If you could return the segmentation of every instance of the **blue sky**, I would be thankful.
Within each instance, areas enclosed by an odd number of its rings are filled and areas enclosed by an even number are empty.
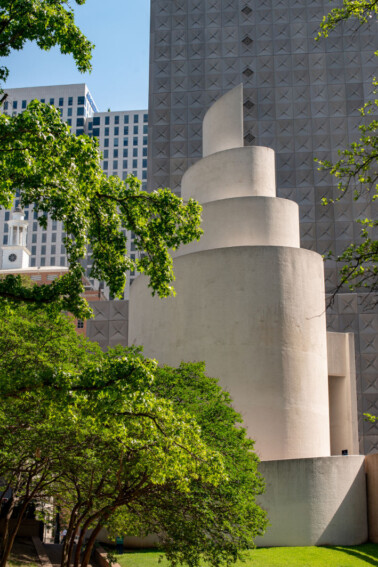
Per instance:
[[[93,56],[93,71],[89,74],[82,74],[77,71],[72,58],[67,55],[61,55],[58,48],[44,53],[32,43],[28,43],[22,51],[14,52],[7,58],[2,59],[0,63],[8,66],[10,73],[6,86],[10,88],[19,87],[77,83],[87,83],[99,110],[134,110],[147,108],[148,104],[149,27],[150,0],[87,0],[85,5],[78,7],[75,3],[76,22],[91,42],[96,45]]]

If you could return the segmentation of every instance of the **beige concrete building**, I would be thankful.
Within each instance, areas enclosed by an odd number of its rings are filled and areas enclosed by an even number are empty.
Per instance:
[[[243,147],[243,90],[241,84],[222,97],[210,108],[203,121],[204,158],[188,169],[182,180],[183,199],[197,198],[203,206],[203,225],[205,233],[201,241],[182,248],[174,253],[175,286],[177,295],[164,301],[152,297],[144,278],[138,276],[131,289],[130,302],[129,343],[144,345],[145,355],[176,366],[181,361],[205,360],[208,374],[219,378],[222,386],[229,391],[262,460],[262,471],[267,483],[266,495],[260,500],[272,523],[266,535],[258,540],[258,545],[348,545],[361,543],[367,539],[367,520],[364,457],[358,455],[356,391],[353,334],[326,332],[324,274],[323,258],[316,252],[300,248],[298,204],[275,196],[274,150],[263,147]]]

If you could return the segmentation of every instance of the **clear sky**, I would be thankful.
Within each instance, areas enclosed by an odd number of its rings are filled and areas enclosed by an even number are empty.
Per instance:
[[[12,53],[10,57],[1,59],[0,63],[9,67],[10,73],[6,86],[10,88],[20,87],[78,83],[86,82],[100,111],[113,110],[134,110],[147,108],[148,102],[149,31],[150,9],[150,0],[87,0],[84,6],[75,5],[76,22],[88,38],[95,46],[92,63],[93,69],[92,73],[82,74],[77,71],[72,58],[67,55],[61,55],[58,48],[44,53],[34,44],[28,43],[22,51]]]

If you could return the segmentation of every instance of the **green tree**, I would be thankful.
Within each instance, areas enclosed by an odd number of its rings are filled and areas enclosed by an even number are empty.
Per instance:
[[[0,115],[0,207],[10,209],[19,190],[21,206],[32,205],[39,215],[38,221],[44,228],[50,220],[62,221],[66,235],[64,239],[69,265],[68,273],[51,284],[26,288],[19,277],[10,276],[0,281],[0,298],[20,300],[30,304],[47,305],[55,303],[57,308],[67,310],[81,318],[88,318],[92,312],[81,295],[84,290],[82,281],[84,273],[81,263],[90,245],[92,257],[91,277],[106,281],[114,297],[120,297],[126,281],[125,272],[136,269],[149,277],[152,292],[164,297],[174,293],[172,283],[174,276],[169,251],[200,237],[200,207],[193,199],[186,203],[167,189],[160,189],[150,194],[141,190],[141,183],[130,174],[125,182],[115,177],[107,177],[102,171],[97,141],[86,136],[74,136],[67,125],[62,123],[58,110],[50,106],[34,101],[18,117]],[[80,71],[89,70],[92,46],[75,25],[73,12],[68,2],[61,0],[9,0],[0,3],[0,55],[7,56],[12,49],[22,49],[26,40],[35,40],[43,50],[58,44],[62,52],[72,54]],[[143,258],[133,260],[127,252],[125,230],[134,231],[136,248],[143,251]],[[6,67],[0,75],[0,79],[8,73]],[[83,4],[85,0],[76,0],[77,4]]]
[[[72,55],[80,72],[91,71],[91,57],[93,46],[75,24],[74,19],[74,13],[67,0],[1,0],[0,5],[0,57],[7,57],[14,50],[21,50],[27,41],[35,41],[42,50],[49,50],[55,46],[59,46],[62,53]],[[0,70],[0,81],[6,80],[10,70],[4,65]],[[76,4],[80,5],[84,4],[86,0],[74,0]]]
[[[339,150],[339,159],[334,163],[328,160],[317,160],[320,165],[320,169],[327,170],[334,176],[338,182],[339,195],[334,199],[323,198],[323,204],[327,205],[339,200],[348,192],[353,192],[353,199],[357,200],[362,197],[372,204],[378,196],[378,122],[377,118],[371,119],[370,115],[377,115],[378,99],[368,101],[360,110],[362,123],[359,127],[359,139],[344,150]],[[334,295],[346,284],[352,291],[361,288],[371,292],[372,302],[376,303],[376,293],[378,289],[378,242],[376,238],[376,229],[378,222],[376,218],[367,217],[356,220],[361,226],[360,238],[356,242],[352,242],[340,255],[336,256],[330,253],[328,257],[336,259],[341,264],[339,284],[334,291]],[[370,26],[376,23],[378,7],[377,2],[344,0],[342,4],[332,9],[322,20],[317,40],[328,36],[336,27],[345,22],[355,19],[359,25]],[[378,85],[374,79],[373,85]]]
[[[205,377],[203,365],[182,365],[178,370],[167,368],[159,370],[155,361],[145,359],[138,349],[117,348],[104,353],[95,345],[75,334],[73,324],[61,313],[53,321],[45,310],[29,310],[24,304],[1,305],[4,324],[0,339],[0,474],[5,488],[11,488],[21,515],[31,501],[42,502],[53,496],[56,503],[63,503],[69,512],[68,532],[61,567],[67,567],[75,536],[81,533],[74,564],[86,567],[97,535],[102,527],[111,527],[115,522],[128,532],[153,531],[159,535],[162,547],[172,562],[182,561],[195,566],[202,557],[215,565],[232,562],[243,549],[253,545],[254,536],[263,531],[266,522],[264,514],[255,503],[255,496],[262,491],[262,481],[257,472],[257,457],[252,453],[253,443],[246,439],[244,430],[237,426],[241,418],[231,407],[229,398],[214,381]],[[0,564],[5,565],[18,525],[3,540]],[[14,510],[8,509],[8,526]],[[80,556],[85,537],[86,543],[84,554]]]

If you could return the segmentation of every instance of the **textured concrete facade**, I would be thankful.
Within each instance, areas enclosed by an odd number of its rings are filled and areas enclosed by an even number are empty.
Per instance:
[[[267,146],[276,150],[278,196],[295,200],[299,204],[301,246],[322,254],[330,250],[339,253],[359,234],[360,227],[352,220],[376,214],[364,199],[354,202],[350,194],[334,206],[324,207],[320,204],[321,197],[334,195],[334,183],[326,172],[318,172],[314,157],[335,159],[338,151],[356,136],[356,129],[360,119],[357,110],[372,93],[371,79],[378,72],[374,55],[376,27],[362,26],[358,32],[346,26],[336,29],[326,41],[314,42],[321,16],[329,10],[329,3],[324,0],[181,0],[152,0],[149,117],[149,189],[167,185],[179,194],[181,187],[181,179],[186,170],[202,156],[202,120],[210,105],[224,93],[243,81],[244,87],[244,144]],[[366,295],[346,292],[340,295],[328,311],[327,322],[329,331],[354,332],[357,355],[356,369],[359,412],[378,413],[378,315],[365,305]],[[367,453],[378,450],[378,424],[368,424],[360,419],[360,450]],[[325,267],[326,290],[330,292],[337,283],[337,267],[328,261]]]

